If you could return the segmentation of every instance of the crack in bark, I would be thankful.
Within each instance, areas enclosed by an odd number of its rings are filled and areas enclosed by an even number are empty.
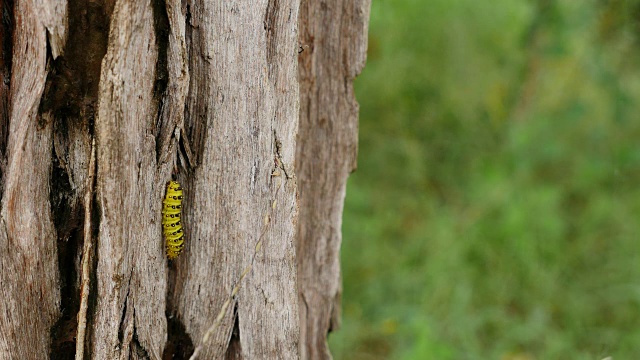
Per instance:
[[[124,337],[126,329],[126,328],[123,327],[125,322],[127,318],[127,314],[129,303],[129,298],[131,287],[130,289],[131,276],[130,274],[127,288],[127,292],[124,298],[124,303],[122,311],[121,318],[118,324],[118,342],[122,345],[125,338]]]
[[[239,316],[238,310],[238,306],[237,301],[234,307],[234,321],[233,329],[230,335],[229,341],[227,345],[227,350],[225,354],[225,360],[243,360],[242,351],[242,345],[240,339]]]
[[[166,8],[167,5],[165,0],[153,0],[152,5],[154,22],[155,44],[158,50],[158,55],[156,61],[155,71],[154,98],[158,105],[156,128],[156,137],[159,137],[161,125],[163,127],[163,117],[166,93],[169,80],[168,61],[168,47],[170,28],[169,20]],[[157,141],[157,161],[159,161],[163,149],[161,146],[163,141]]]
[[[0,40],[2,43],[0,50],[0,184],[4,184],[4,173],[6,169],[6,149],[8,137],[9,117],[10,116],[9,101],[11,82],[12,54],[13,48],[14,16],[14,7],[13,0],[4,0],[0,8]],[[0,202],[2,199],[2,192],[0,192]]]
[[[185,131],[186,101],[190,80],[189,54],[188,47],[190,40],[186,37],[191,34],[188,28],[189,12],[185,16],[184,12],[188,10],[188,5],[183,7],[179,0],[154,0],[154,29],[156,33],[156,44],[159,53],[156,69],[156,82],[155,97],[158,104],[158,119],[156,123],[156,160],[161,168],[167,165],[176,163],[176,149],[178,159],[186,171],[190,171],[197,166]],[[158,76],[162,77],[162,81],[158,82]]]
[[[282,148],[282,143],[279,139],[277,135],[275,130],[273,130],[274,144],[275,155],[274,162],[274,168],[272,172],[272,177],[278,176],[280,175],[279,170],[281,170],[285,175],[285,180],[295,179],[295,175],[288,165],[282,159],[282,154],[281,156]]]
[[[273,82],[275,82],[274,75],[274,71],[273,67],[277,66],[279,59],[276,59],[277,55],[277,38],[278,34],[277,19],[280,8],[280,4],[279,0],[269,0],[267,6],[263,25],[266,33],[266,59],[269,75],[269,79]]]
[[[79,244],[81,237],[79,226],[81,219],[79,212],[71,202],[73,195],[68,174],[64,168],[60,165],[55,156],[53,156],[53,164],[49,182],[51,187],[50,198],[51,208],[58,211],[52,211],[54,226],[57,230],[58,268],[61,284],[61,299],[60,308],[62,314],[51,330],[51,338],[52,344],[50,357],[54,359],[72,359],[75,347],[75,335],[77,328],[77,323],[75,317],[79,307],[79,300],[77,284],[78,272],[75,262],[78,257]]]
[[[184,102],[184,110],[182,132],[182,138],[186,140],[185,153],[192,169],[198,167],[201,162],[207,139],[206,133],[207,125],[207,119],[211,114],[210,109],[206,102],[192,95],[198,90],[198,82],[210,82],[212,87],[215,86],[215,82],[211,79],[208,73],[202,74],[203,61],[210,63],[213,59],[212,57],[200,56],[203,52],[203,36],[202,29],[199,24],[194,25],[191,1],[188,1],[185,7],[184,23],[185,21],[185,51],[186,73],[189,80],[185,96],[189,100]],[[224,103],[224,94],[218,94],[218,96]],[[190,81],[193,77],[194,81]]]
[[[187,333],[184,325],[180,319],[172,315],[167,310],[168,328],[167,342],[162,357],[163,360],[184,360],[189,358],[193,354],[194,350],[193,342],[189,334]]]
[[[68,10],[71,15],[68,20],[68,38],[61,55],[54,60],[51,45],[47,48],[50,67],[39,108],[42,115],[41,128],[53,121],[52,161],[54,165],[50,177],[50,201],[54,224],[58,237],[58,269],[61,280],[61,305],[62,315],[52,329],[52,340],[51,357],[55,359],[73,358],[78,341],[75,337],[78,325],[77,315],[80,308],[80,279],[83,236],[81,223],[97,224],[96,218],[91,215],[91,209],[82,214],[81,210],[86,206],[81,200],[89,190],[86,180],[90,177],[89,161],[102,58],[106,52],[109,15],[103,1],[68,0]],[[86,323],[91,316],[89,309],[95,304],[95,299],[86,297],[84,301],[87,309],[83,318]],[[89,272],[85,281],[87,289],[95,285],[95,275]],[[48,28],[48,40],[52,40],[52,33]],[[92,236],[95,229],[89,226],[88,230]],[[89,265],[95,265],[95,259],[91,259]]]

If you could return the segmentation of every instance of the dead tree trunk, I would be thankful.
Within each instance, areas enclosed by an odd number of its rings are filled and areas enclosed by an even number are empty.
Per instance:
[[[230,1],[178,0],[5,0],[1,1],[0,48],[0,243],[0,285],[0,359],[38,359],[287,358],[327,358],[326,335],[335,325],[339,280],[340,222],[346,177],[355,165],[357,110],[351,83],[364,64],[369,0],[312,2],[292,0]],[[179,180],[184,190],[182,219],[186,247],[176,261],[166,259],[160,212],[168,180]]]

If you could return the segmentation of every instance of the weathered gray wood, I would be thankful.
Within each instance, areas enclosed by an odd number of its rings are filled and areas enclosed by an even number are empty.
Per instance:
[[[160,221],[160,213],[165,181],[157,177],[155,129],[158,105],[153,96],[157,55],[151,1],[117,0],[112,13],[108,47],[101,69],[98,115],[95,124],[97,155],[96,199],[100,218],[97,246],[97,299],[91,342],[93,358],[108,359],[129,358],[140,349],[150,358],[157,359],[162,356],[167,334],[167,323],[164,315],[167,280],[167,270]]]
[[[49,352],[50,329],[59,314],[60,297],[55,230],[53,225],[49,200],[49,180],[52,137],[52,126],[49,114],[38,117],[38,108],[46,77],[46,29],[33,2],[25,0],[16,0],[14,9],[13,48],[9,105],[8,131],[1,132],[8,135],[3,170],[4,187],[2,192],[0,236],[0,247],[4,250],[0,262],[0,283],[2,288],[0,298],[0,357],[5,358],[36,359],[46,358]],[[51,16],[49,24],[58,29],[59,44],[64,44],[64,24],[56,20],[65,14],[58,12],[53,3],[45,1],[38,4]]]
[[[47,113],[40,118],[38,109],[46,78],[46,29],[37,10],[44,10],[50,15],[48,24],[59,30],[59,45],[64,42],[64,24],[56,20],[59,16],[52,2],[40,1],[38,9],[33,1],[17,0],[14,9],[13,50],[11,74],[9,129],[6,150],[7,161],[3,177],[4,186],[0,212],[0,246],[3,250],[0,262],[0,355],[4,358],[38,359],[49,353],[51,328],[59,313],[60,294],[57,264],[56,235],[51,216],[49,197],[49,177],[51,166],[52,128],[51,118]]]
[[[32,0],[31,3],[35,10],[39,20],[45,27],[47,31],[49,44],[51,48],[51,52],[54,59],[63,54],[63,49],[65,45],[68,25],[67,6],[67,0],[56,0],[36,1]]]
[[[304,359],[325,359],[331,357],[326,342],[328,333],[339,326],[339,317],[341,285],[339,261],[342,217],[347,177],[356,167],[357,150],[358,106],[353,93],[353,81],[363,68],[366,59],[367,39],[370,0],[343,1],[339,0],[318,1],[302,0],[299,19],[300,55],[299,62],[300,100],[300,120],[296,160],[300,207],[297,241],[298,279],[300,292],[301,352]]]
[[[338,286],[337,256],[345,177],[354,165],[357,109],[350,84],[363,65],[368,2],[305,4],[299,17],[299,0],[240,0],[215,2],[203,0],[69,0],[16,0],[11,17],[16,27],[0,24],[0,40],[13,42],[12,66],[1,49],[0,76],[11,76],[10,86],[0,82],[0,171],[3,188],[0,204],[0,284],[0,358],[42,359],[72,349],[78,319],[87,322],[84,358],[109,359],[159,359],[176,351],[188,357],[196,346],[200,359],[283,358],[330,356],[325,348],[327,325]],[[167,181],[174,177],[184,186],[183,224],[186,235],[185,251],[173,264],[166,261],[160,211]],[[92,202],[90,159],[91,141],[95,138],[95,198]],[[298,222],[297,166],[305,183],[301,193],[304,217]],[[81,264],[83,241],[92,241],[94,254]],[[298,20],[304,33],[299,36],[307,51],[299,56]],[[298,285],[306,308],[300,315]],[[299,247],[305,258],[296,259],[296,230]],[[299,117],[301,126],[300,146],[296,147]],[[209,343],[202,340],[208,329],[213,329]],[[80,299],[82,286],[91,294]],[[304,275],[299,285],[296,271]]]
[[[165,165],[169,163],[174,164],[176,151],[181,134],[180,130],[184,128],[185,103],[189,85],[188,55],[186,46],[186,21],[184,11],[181,5],[181,0],[166,0],[166,7],[167,18],[169,27],[167,57],[166,61],[168,81],[167,88],[163,100],[160,132],[158,138],[158,147],[161,151],[160,164]]]
[[[298,6],[297,1],[265,1],[242,0],[229,2],[189,1],[191,13],[187,41],[190,45],[190,66],[191,78],[185,126],[198,166],[190,177],[179,176],[186,188],[184,215],[187,245],[184,257],[178,260],[177,280],[172,299],[175,316],[182,323],[196,346],[201,344],[203,335],[214,321],[228,295],[253,257],[255,245],[266,226],[264,243],[249,274],[220,326],[200,355],[202,359],[227,357],[236,358],[279,358],[292,359],[298,357],[298,305],[296,288],[294,235],[297,212],[295,178],[292,171],[295,151],[298,105],[296,62],[297,39],[296,26]],[[236,316],[240,343],[229,344]],[[271,176],[278,166],[287,169],[287,173],[280,169],[281,176]],[[271,218],[267,226],[264,219],[270,212]]]

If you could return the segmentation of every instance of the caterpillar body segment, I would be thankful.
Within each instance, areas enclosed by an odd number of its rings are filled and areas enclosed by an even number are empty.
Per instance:
[[[175,181],[170,181],[167,187],[166,195],[163,201],[162,219],[163,231],[166,242],[166,252],[168,259],[173,260],[180,254],[184,246],[184,234],[181,222],[181,211],[183,194],[181,185]]]

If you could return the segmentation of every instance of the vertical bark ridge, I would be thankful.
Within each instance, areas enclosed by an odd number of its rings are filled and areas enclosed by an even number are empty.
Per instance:
[[[299,37],[302,48],[299,58],[300,104],[300,118],[296,162],[300,202],[300,213],[297,236],[298,274],[300,298],[301,354],[303,359],[324,359],[332,358],[326,342],[328,332],[338,327],[338,316],[341,287],[339,256],[342,217],[347,177],[355,169],[357,152],[358,106],[353,91],[352,81],[362,69],[366,58],[367,30],[370,0],[342,1],[335,0],[319,1],[302,0],[299,22]]]
[[[270,8],[268,2],[242,0],[229,2],[193,1],[189,3],[191,30],[190,68],[191,78],[185,128],[199,160],[192,177],[184,182],[191,193],[185,201],[184,220],[187,230],[185,255],[189,261],[178,262],[178,283],[174,294],[177,313],[197,346],[201,344],[203,335],[214,321],[242,272],[251,262],[258,239],[265,228],[265,215],[271,212],[272,201],[278,203],[272,214],[262,250],[229,309],[237,305],[239,340],[236,349],[240,349],[242,358],[298,358],[298,322],[295,271],[294,224],[297,213],[295,180],[271,177],[276,161],[292,164],[295,152],[295,134],[297,126],[296,31],[297,1],[280,1],[278,6]],[[200,354],[199,359],[223,358],[227,352],[234,323],[233,311],[228,311],[209,343]],[[272,35],[265,32],[265,18],[275,19]],[[272,64],[268,63],[268,47],[272,54],[284,54]],[[278,137],[282,156],[277,155],[274,135]],[[274,14],[270,17],[265,15],[269,7]]]
[[[5,250],[0,258],[0,281],[2,285],[0,307],[0,353],[10,358],[37,359],[50,352],[50,329],[58,316],[60,299],[56,252],[56,236],[52,220],[49,193],[50,162],[52,146],[52,123],[49,115],[39,116],[38,111],[47,73],[46,67],[47,51],[46,29],[39,10],[50,10],[51,2],[35,2],[27,0],[17,0],[15,4],[11,72],[8,133],[6,153],[7,161],[1,207],[0,246]],[[48,19],[57,24],[58,12],[50,11]]]
[[[97,149],[97,204],[100,214],[97,247],[97,296],[100,300],[96,306],[91,344],[93,358],[120,358],[135,357],[142,350],[154,359],[160,358],[166,342],[167,324],[164,314],[167,276],[167,270],[159,216],[166,180],[157,175],[155,130],[157,118],[157,101],[154,97],[156,62],[158,54],[154,28],[154,15],[151,0],[119,0],[114,4],[109,34],[107,51],[102,64],[99,94],[98,115],[95,126]],[[126,313],[125,322],[120,326],[119,320]]]
[[[189,86],[189,69],[186,38],[186,18],[180,0],[166,0],[164,12],[168,22],[168,32],[165,45],[166,49],[165,66],[168,78],[168,83],[162,100],[160,124],[158,131],[158,160],[160,166],[170,163],[169,169],[173,167],[177,146],[184,127],[185,102]]]

